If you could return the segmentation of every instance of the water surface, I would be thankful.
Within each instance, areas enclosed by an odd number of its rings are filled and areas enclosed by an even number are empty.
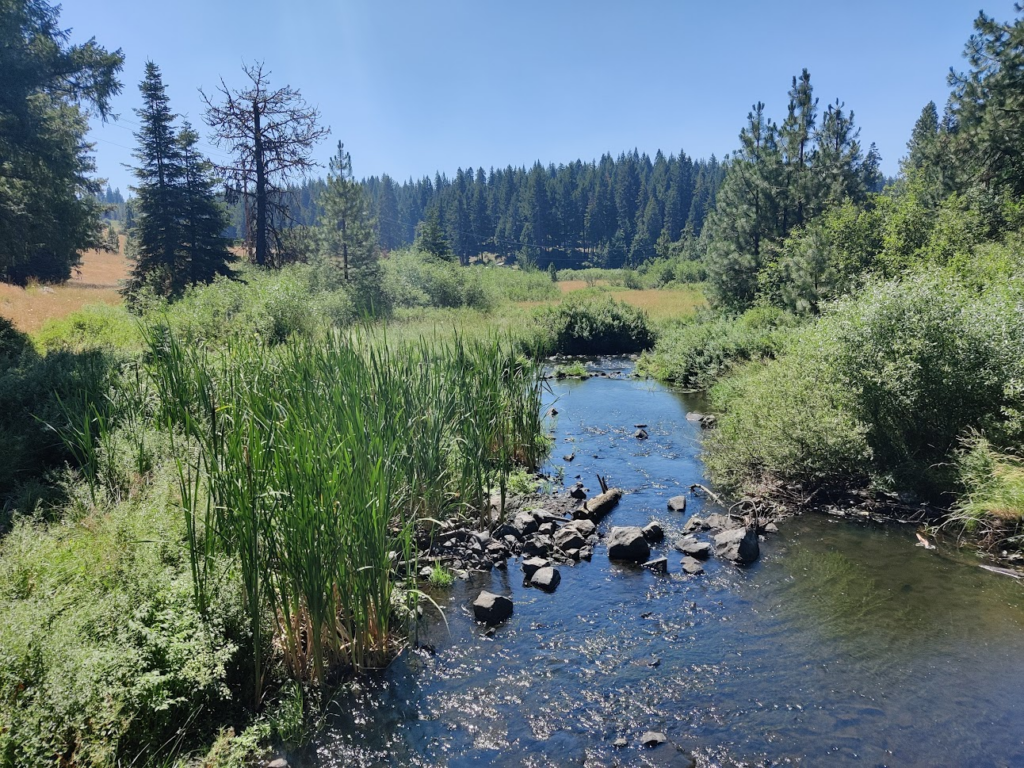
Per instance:
[[[564,465],[566,483],[579,477],[595,492],[598,472],[629,492],[601,528],[659,520],[668,532],[666,543],[655,550],[669,557],[669,576],[609,563],[602,545],[590,563],[560,567],[562,583],[554,595],[523,587],[519,560],[437,594],[449,622],[428,621],[419,640],[434,649],[407,652],[385,671],[332,703],[327,728],[305,760],[307,765],[538,766],[685,765],[692,754],[699,765],[1024,766],[1024,588],[1012,579],[985,572],[961,553],[916,548],[913,529],[804,516],[790,520],[762,545],[762,560],[744,569],[710,559],[703,576],[684,577],[669,542],[704,502],[693,497],[685,515],[665,511],[666,499],[705,479],[699,457],[701,429],[684,415],[700,403],[653,383],[623,378],[554,383],[546,407],[554,402],[552,473]],[[515,615],[491,637],[472,620],[470,605],[481,588],[510,595],[515,603]],[[649,729],[664,731],[671,743],[649,751],[639,746],[639,736]],[[636,424],[645,424],[649,440],[635,439]],[[630,741],[625,749],[612,746],[618,736]],[[573,463],[561,458],[575,450]]]

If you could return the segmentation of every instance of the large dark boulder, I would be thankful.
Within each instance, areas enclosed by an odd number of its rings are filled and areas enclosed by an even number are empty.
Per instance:
[[[476,620],[490,624],[497,624],[509,618],[513,613],[513,601],[508,597],[494,594],[487,591],[482,591],[474,602],[473,607]]]
[[[530,584],[535,587],[547,592],[554,592],[560,582],[560,575],[557,569],[547,566],[537,570],[530,579]]]
[[[609,559],[639,563],[647,561],[650,555],[650,547],[640,527],[613,527],[610,532],[607,541]]]
[[[661,525],[657,522],[653,521],[643,528],[642,532],[646,540],[651,544],[661,542],[664,538],[664,531]]]
[[[579,549],[585,545],[586,539],[577,528],[567,525],[555,532],[553,539],[556,546],[562,550],[567,551],[571,549]]]
[[[715,547],[717,556],[741,564],[751,563],[757,560],[759,556],[759,544],[756,529],[752,528],[739,528],[722,532],[715,536]]]

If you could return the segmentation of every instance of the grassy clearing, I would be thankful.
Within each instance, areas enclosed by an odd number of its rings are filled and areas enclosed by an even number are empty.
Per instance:
[[[127,260],[121,255],[103,251],[91,250],[83,253],[81,269],[65,284],[53,286],[31,285],[25,288],[0,282],[0,316],[12,321],[16,328],[27,333],[36,333],[50,320],[63,318],[93,304],[119,306],[122,300],[118,290],[119,281],[127,275]]]

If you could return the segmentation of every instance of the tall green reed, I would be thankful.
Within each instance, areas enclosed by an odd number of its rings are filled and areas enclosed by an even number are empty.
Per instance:
[[[497,340],[467,343],[461,339],[420,339],[395,346],[366,332],[299,338],[273,348],[244,339],[215,354],[157,327],[149,331],[147,367],[159,400],[158,421],[185,445],[175,451],[197,602],[203,612],[209,604],[210,575],[219,561],[239,567],[251,632],[256,704],[260,701],[265,654],[277,652],[294,677],[321,683],[337,669],[364,669],[387,663],[401,635],[397,605],[416,590],[400,580],[414,573],[416,529],[447,517],[475,515],[490,524],[490,493],[499,488],[503,499],[509,475],[517,464],[536,465],[543,451],[539,410],[541,381],[537,367]]]

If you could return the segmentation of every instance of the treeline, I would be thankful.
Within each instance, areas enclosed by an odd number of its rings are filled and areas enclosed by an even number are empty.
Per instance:
[[[659,255],[667,255],[671,244],[699,237],[724,175],[724,167],[713,155],[710,160],[693,160],[684,152],[666,157],[660,150],[653,159],[634,150],[614,158],[608,153],[596,162],[575,161],[568,164],[484,170],[458,169],[453,179],[442,174],[400,184],[387,175],[363,180],[380,247],[387,252],[413,243],[422,223],[429,219],[439,225],[454,254],[465,264],[485,252],[545,268],[553,262],[558,268],[637,266]],[[314,180],[289,188],[289,209],[296,225],[313,225],[320,219],[324,181]]]

